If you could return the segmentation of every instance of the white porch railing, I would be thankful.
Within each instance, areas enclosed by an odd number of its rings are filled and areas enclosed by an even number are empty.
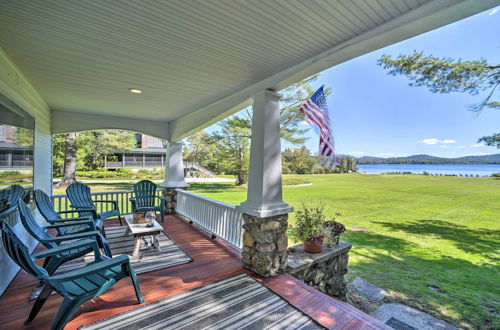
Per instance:
[[[236,210],[235,206],[179,189],[177,189],[177,198],[176,211],[212,234],[219,237],[239,249],[242,249],[243,222],[242,213]]]

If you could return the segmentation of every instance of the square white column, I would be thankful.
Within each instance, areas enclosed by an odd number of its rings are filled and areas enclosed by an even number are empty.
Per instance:
[[[279,102],[281,95],[273,91],[265,90],[254,95],[251,145],[250,164],[248,181],[247,200],[237,207],[242,212],[249,215],[261,218],[289,213],[293,211],[293,207],[282,201],[282,182],[280,120],[280,113]]]
[[[190,186],[185,180],[184,175],[184,169],[182,155],[182,148],[184,144],[181,140],[176,142],[170,142],[168,148],[167,152],[167,156],[165,166],[165,177],[164,181],[159,185],[166,188],[185,188]]]

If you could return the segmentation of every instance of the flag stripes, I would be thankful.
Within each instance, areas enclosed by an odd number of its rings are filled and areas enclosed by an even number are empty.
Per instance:
[[[328,167],[335,167],[335,153],[333,131],[331,126],[327,107],[326,98],[324,94],[323,85],[304,103],[299,110],[305,114],[306,122],[312,126],[318,127],[320,136],[319,145],[319,152],[322,157],[321,165]]]

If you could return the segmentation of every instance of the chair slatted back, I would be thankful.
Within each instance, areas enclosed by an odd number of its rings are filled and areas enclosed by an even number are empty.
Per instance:
[[[46,232],[46,230],[40,226],[38,222],[34,218],[29,207],[22,201],[18,201],[18,207],[22,224],[28,232],[32,237],[39,241],[47,248],[57,247],[57,244],[53,242],[43,242],[44,240],[52,238],[52,236]]]
[[[66,193],[70,201],[75,208],[76,209],[84,209],[95,208],[91,195],[90,187],[82,183],[78,182],[74,182],[66,189]],[[93,212],[79,212],[80,216],[93,216]]]
[[[2,234],[2,240],[3,246],[6,252],[15,263],[22,269],[27,273],[40,279],[48,278],[48,273],[42,268],[36,265],[31,256],[27,247],[23,244],[5,221],[0,221],[0,227]]]
[[[156,193],[157,187],[155,183],[151,181],[147,180],[142,180],[134,184],[134,190],[137,206],[137,207],[141,207],[154,206],[156,201]]]
[[[9,201],[10,205],[14,205],[16,204],[18,200],[22,199],[25,195],[25,191],[23,187],[19,185],[12,185],[2,190],[0,190],[0,199],[5,199]]]
[[[54,208],[50,197],[43,191],[39,189],[35,189],[33,193],[35,202],[37,207],[37,208],[45,219],[50,220],[56,220],[61,219],[60,215],[56,212]]]

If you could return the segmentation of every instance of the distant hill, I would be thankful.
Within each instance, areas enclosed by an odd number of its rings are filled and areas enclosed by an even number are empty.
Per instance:
[[[386,158],[367,156],[357,158],[358,164],[500,164],[500,154],[496,154],[477,156],[468,156],[456,158],[446,158],[438,157],[422,154],[418,155],[414,155],[405,157],[398,157]]]

